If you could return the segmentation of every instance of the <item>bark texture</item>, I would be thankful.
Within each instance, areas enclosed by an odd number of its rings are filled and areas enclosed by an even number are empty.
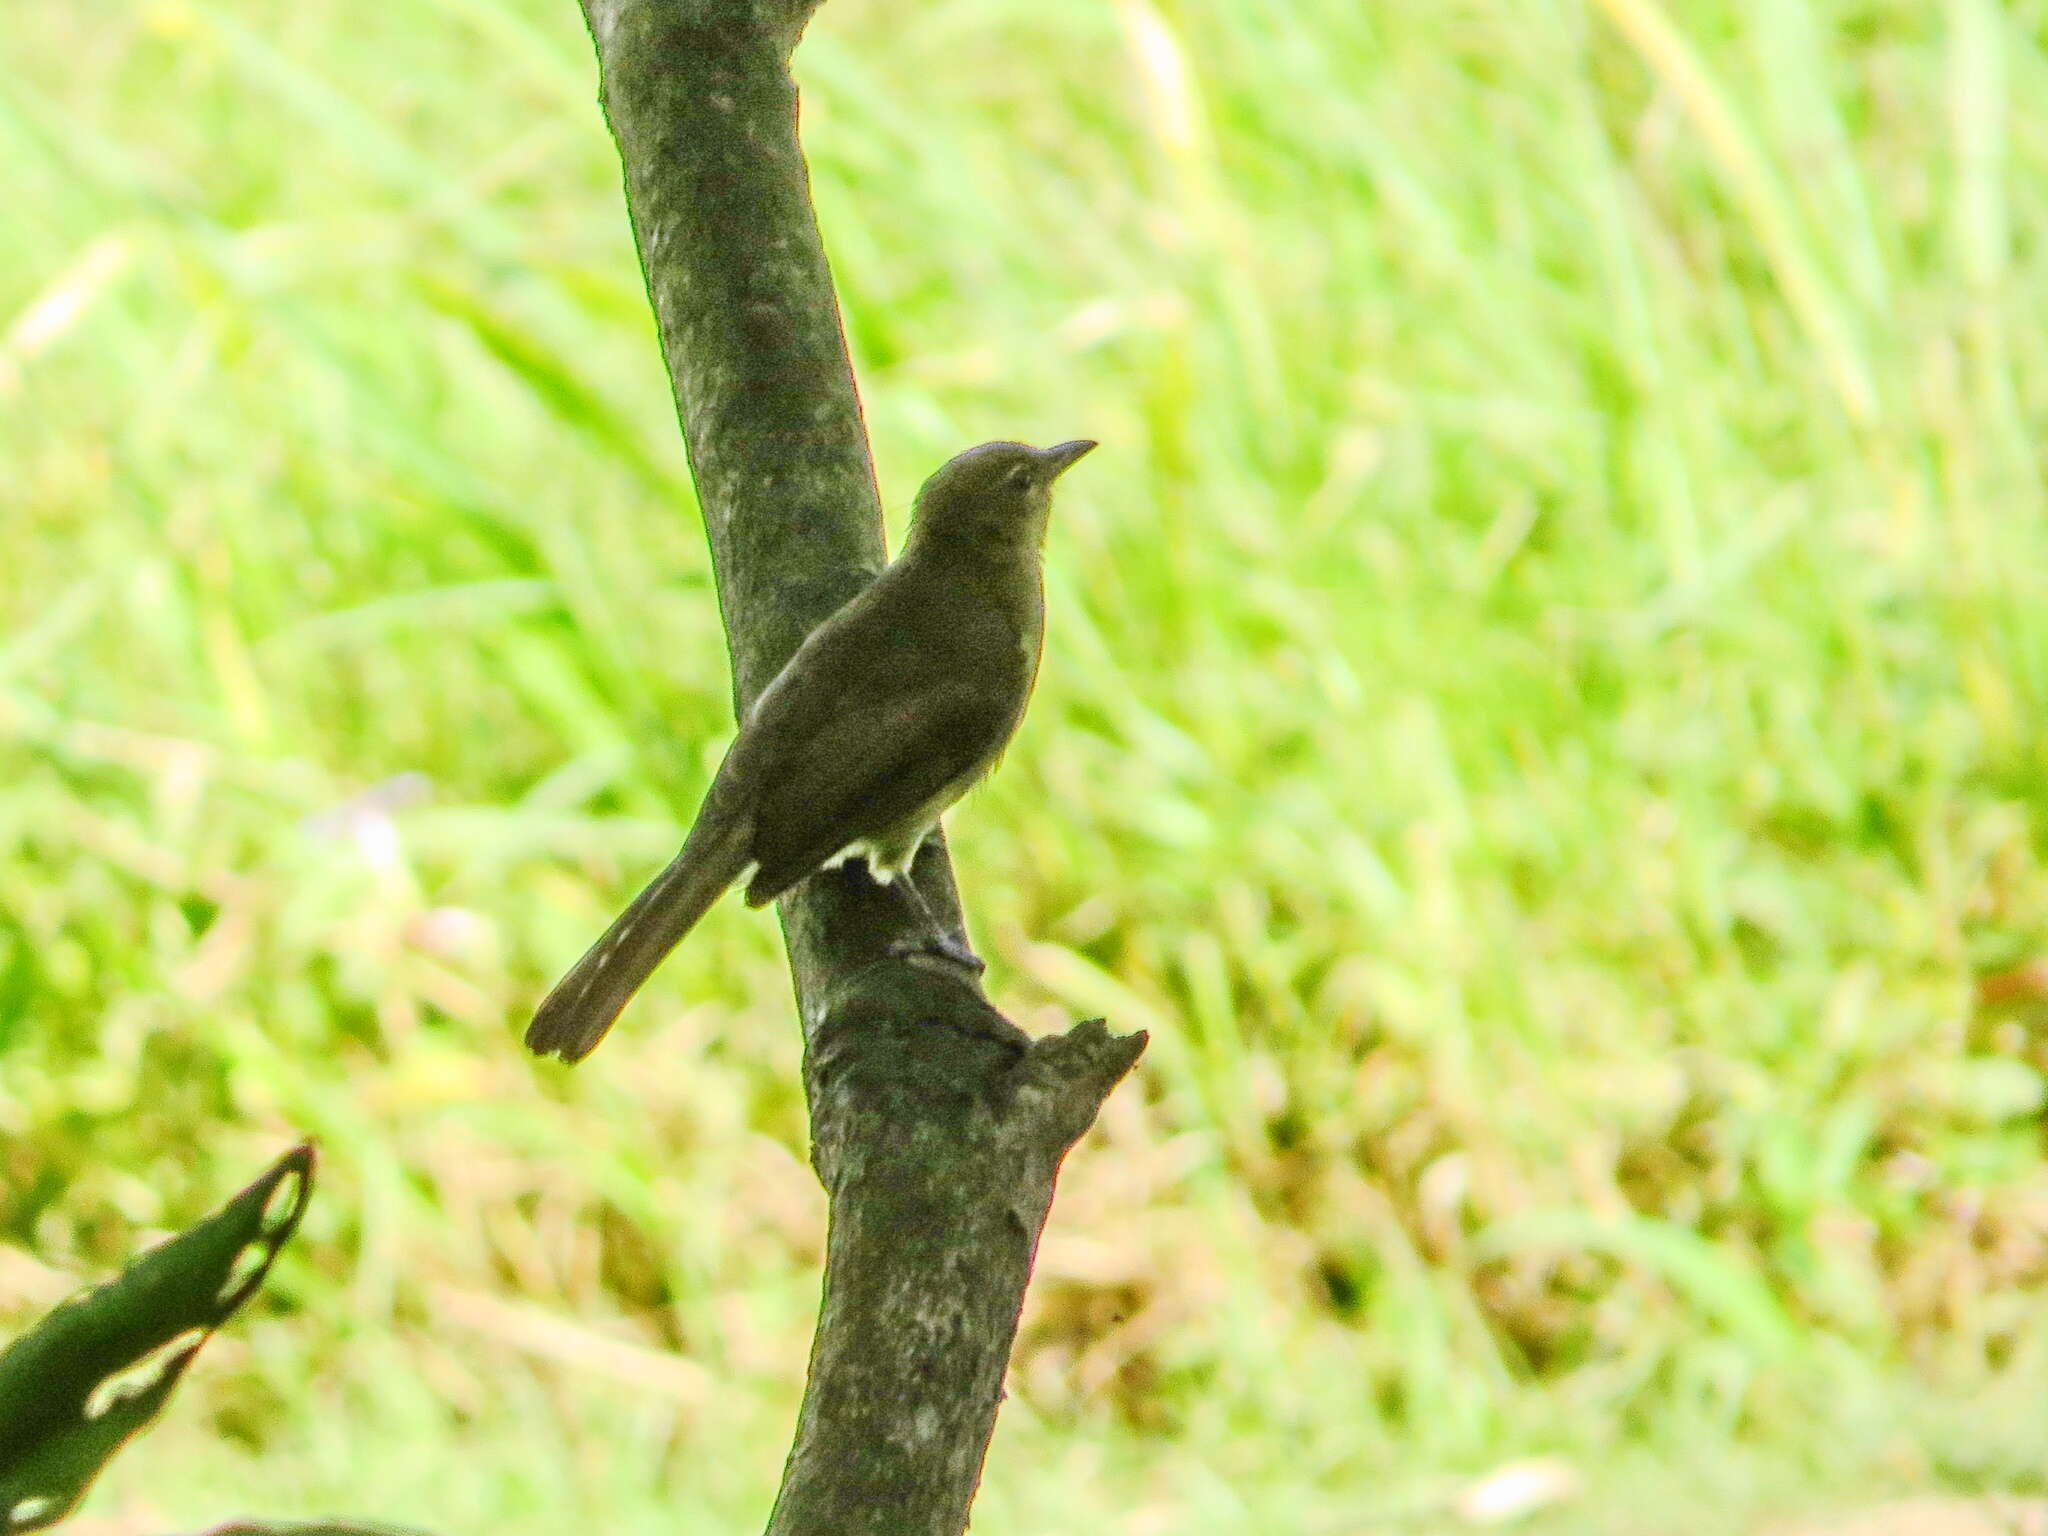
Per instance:
[[[890,944],[917,931],[907,905],[851,869],[811,878],[780,905],[803,1027],[815,1165],[830,1197],[825,1293],[798,1430],[769,1530],[776,1536],[954,1536],[963,1530],[993,1424],[1019,1310],[1060,1161],[1145,1046],[1144,1036],[1111,1037],[1097,1021],[1033,1043],[954,966],[893,957]],[[739,708],[744,708],[814,627],[876,574],[885,559],[880,507],[853,378],[797,136],[797,98],[787,61],[817,0],[583,0],[598,56],[605,109],[624,163],[628,202],[710,539]],[[933,838],[914,874],[946,919],[958,911],[944,848]]]

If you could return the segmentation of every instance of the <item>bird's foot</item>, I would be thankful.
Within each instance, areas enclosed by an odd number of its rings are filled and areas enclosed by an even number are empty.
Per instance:
[[[978,977],[986,971],[986,963],[968,947],[964,937],[947,932],[894,941],[889,945],[889,954],[898,958],[922,955],[942,959],[956,965]]]

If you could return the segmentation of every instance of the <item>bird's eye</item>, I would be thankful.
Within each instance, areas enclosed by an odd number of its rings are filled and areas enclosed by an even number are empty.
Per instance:
[[[1019,464],[1006,474],[1005,483],[1012,489],[1021,491],[1029,488],[1033,481],[1032,466]]]

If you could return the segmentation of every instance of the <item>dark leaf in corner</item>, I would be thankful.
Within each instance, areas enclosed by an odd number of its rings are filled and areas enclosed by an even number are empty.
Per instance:
[[[259,1287],[281,1247],[296,1229],[310,1193],[315,1154],[310,1143],[298,1146],[215,1214],[140,1257],[115,1279],[60,1305],[0,1355],[0,1536],[46,1528],[69,1513],[116,1450],[155,1416],[200,1347]]]

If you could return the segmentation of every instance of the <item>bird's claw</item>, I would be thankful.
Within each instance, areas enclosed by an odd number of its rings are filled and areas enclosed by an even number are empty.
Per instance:
[[[963,937],[951,934],[926,934],[915,938],[899,939],[889,944],[889,953],[898,959],[921,955],[939,958],[958,966],[978,977],[986,971],[986,963],[969,948]]]

